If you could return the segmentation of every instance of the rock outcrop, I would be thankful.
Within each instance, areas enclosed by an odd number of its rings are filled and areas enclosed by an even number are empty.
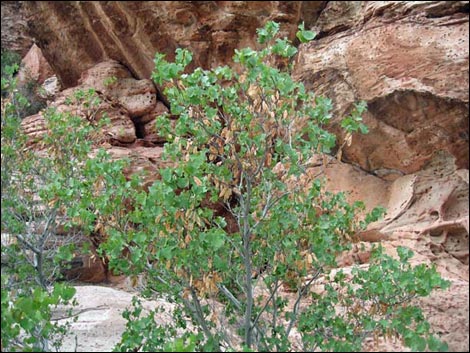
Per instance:
[[[369,107],[363,118],[371,131],[366,135],[353,134],[351,145],[345,145],[340,162],[328,155],[329,164],[320,163],[309,172],[326,177],[326,190],[348,192],[349,201],[365,200],[367,210],[379,205],[387,208],[387,215],[362,234],[358,246],[338,261],[344,267],[357,263],[368,264],[370,243],[381,242],[392,255],[399,244],[410,247],[416,254],[412,261],[436,264],[440,272],[454,283],[451,288],[421,301],[433,324],[453,350],[468,350],[468,328],[469,188],[468,184],[469,152],[468,142],[469,120],[469,6],[467,1],[274,2],[25,2],[31,32],[62,83],[69,88],[61,93],[52,105],[63,111],[73,111],[86,116],[77,105],[68,106],[63,103],[77,89],[95,88],[102,101],[94,116],[107,112],[112,124],[95,143],[108,147],[114,158],[130,157],[132,162],[127,174],[148,170],[147,184],[158,176],[164,139],[157,134],[155,117],[169,111],[160,89],[149,80],[156,51],[165,52],[171,61],[176,47],[186,47],[194,51],[194,65],[207,67],[228,63],[235,48],[255,46],[255,30],[268,20],[282,22],[286,35],[293,39],[297,24],[302,21],[318,33],[318,38],[309,44],[301,44],[293,75],[317,93],[332,98],[334,105],[332,129],[342,144],[341,120],[351,112],[356,101],[364,100]],[[31,137],[39,138],[45,130],[41,113],[23,120],[24,129]],[[404,347],[385,346],[381,348],[399,351]],[[456,316],[456,321],[446,320],[446,315]],[[170,116],[174,124],[178,117]]]
[[[26,55],[22,60],[20,69],[18,75],[18,84],[21,85],[28,84],[29,81],[34,81],[35,83],[42,84],[49,78],[53,76],[54,74],[49,64],[46,60],[42,54],[41,50],[34,44],[30,49]]]
[[[469,29],[468,2],[459,1],[447,2],[430,1],[426,2],[328,2],[317,23],[320,39],[301,46],[294,76],[318,93],[333,98],[336,124],[351,112],[354,101],[365,100],[369,106],[364,118],[371,131],[368,135],[354,135],[352,146],[344,148],[343,159],[379,176],[389,175],[393,178],[420,170],[431,158],[434,151],[442,149],[447,150],[455,156],[459,168],[468,168],[468,139]],[[335,131],[341,134],[337,127]]]
[[[405,244],[425,258],[441,265],[443,272],[451,265],[460,278],[468,277],[469,249],[469,190],[467,169],[457,169],[454,156],[442,151],[434,154],[433,159],[421,171],[401,177],[392,182],[381,179],[366,173],[358,168],[334,160],[324,169],[322,174],[326,179],[325,188],[330,191],[340,191],[347,192],[349,201],[364,200],[367,212],[377,206],[385,206],[387,213],[383,219],[369,226],[368,230],[358,235],[363,244],[374,242],[396,246]],[[352,252],[357,255],[346,254],[338,261],[343,264],[350,264],[352,260],[350,256],[356,257],[357,263],[368,262],[368,252]],[[320,167],[314,167],[312,173],[319,173]]]
[[[77,286],[75,298],[77,299],[78,305],[74,307],[71,316],[67,313],[67,307],[59,307],[54,311],[53,316],[54,320],[60,324],[64,324],[68,321],[71,326],[70,333],[63,341],[59,351],[66,352],[110,352],[120,340],[126,326],[126,321],[122,316],[123,311],[131,307],[133,294],[125,291],[101,286]],[[160,300],[150,301],[140,298],[143,310],[143,315],[147,314],[151,311],[161,309],[165,309],[166,312],[155,315],[162,324],[171,323],[172,319],[169,313],[175,306],[171,303]],[[71,320],[76,317],[76,321]]]
[[[143,139],[150,143],[162,142],[153,126],[155,121],[155,117],[168,111],[162,101],[157,101],[156,88],[149,79],[139,80],[134,79],[126,68],[117,62],[110,60],[98,64],[83,73],[77,86],[65,90],[60,93],[51,105],[61,112],[70,112],[89,120],[100,120],[105,114],[110,120],[111,124],[104,129],[99,140],[95,141],[97,145],[107,141],[110,145],[129,146],[138,138]],[[41,113],[22,120],[22,124],[27,134],[36,138],[45,132],[45,123]],[[82,107],[83,98],[77,99],[73,97],[78,91],[87,92],[91,89],[95,90],[96,96],[100,101],[98,105],[87,108]]]
[[[67,308],[62,306],[53,310],[53,321],[61,324],[70,323],[71,329],[60,346],[61,351],[92,352],[104,352],[111,351],[120,340],[126,326],[126,321],[122,316],[123,311],[131,308],[132,299],[134,295],[139,294],[135,290],[112,288],[101,286],[75,286],[78,305],[73,308],[71,318],[67,313]],[[419,304],[433,326],[437,328],[442,336],[449,344],[450,351],[460,352],[468,350],[468,309],[469,301],[468,282],[453,278],[449,278],[452,282],[452,290],[434,292],[430,297],[421,299]],[[173,319],[170,314],[175,305],[161,299],[151,301],[139,297],[143,308],[142,315],[146,315],[154,310],[156,319],[162,325],[171,323]],[[386,341],[381,340],[378,347],[372,339],[366,340],[364,351],[402,352],[407,350],[400,342]],[[76,317],[76,321],[71,320]],[[451,316],[452,320],[447,319]]]
[[[18,54],[22,57],[27,54],[28,51],[33,43],[33,39],[28,32],[27,22],[23,2],[19,1],[1,1],[1,46],[2,50],[12,51]]]
[[[69,87],[76,85],[82,72],[107,59],[113,59],[125,65],[139,79],[149,78],[154,67],[153,58],[157,51],[166,53],[171,60],[174,56],[174,50],[179,47],[186,47],[194,51],[194,65],[206,67],[227,63],[232,57],[234,48],[253,46],[255,42],[255,31],[268,20],[274,20],[286,24],[286,34],[293,38],[298,23],[303,20],[311,24],[327,2],[290,2],[262,1],[212,2],[207,1],[197,2],[188,1],[168,2],[42,2],[25,2],[24,6],[28,14],[28,23],[32,34],[64,86]]]

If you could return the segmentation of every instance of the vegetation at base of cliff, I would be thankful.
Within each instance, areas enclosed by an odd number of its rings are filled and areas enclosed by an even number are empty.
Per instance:
[[[153,78],[171,105],[171,114],[180,117],[173,128],[167,115],[158,118],[157,129],[169,142],[165,145],[164,158],[176,165],[160,170],[161,177],[147,191],[136,194],[132,209],[126,216],[135,226],[131,229],[109,228],[109,241],[103,245],[112,267],[129,275],[145,275],[145,294],[171,301],[175,306],[173,322],[159,325],[154,313],[142,317],[139,301],[125,314],[127,329],[115,351],[152,351],[168,348],[167,342],[173,342],[181,349],[204,351],[359,351],[366,337],[397,337],[414,350],[439,350],[447,348],[432,333],[420,310],[409,303],[413,298],[429,295],[432,289],[448,287],[449,283],[441,278],[433,267],[409,265],[412,251],[398,247],[398,260],[386,255],[380,247],[373,250],[370,265],[367,269],[355,268],[350,275],[336,270],[336,257],[349,249],[357,233],[383,214],[384,209],[375,209],[360,222],[355,214],[364,208],[364,203],[347,204],[345,195],[326,192],[313,169],[335,147],[335,136],[323,129],[331,118],[331,101],[307,91],[303,84],[293,80],[290,73],[297,50],[287,39],[278,37],[279,25],[270,21],[258,31],[259,49],[247,48],[235,51],[233,68],[226,66],[208,70],[186,71],[193,55],[185,49],[176,49],[175,62],[167,62],[164,54],[156,53]],[[360,118],[366,104],[358,103],[355,111],[340,124],[348,134],[367,131]],[[303,42],[313,39],[314,33],[299,26],[298,38]],[[291,292],[289,300],[283,289],[287,286]],[[125,248],[129,252],[126,257],[121,256]],[[293,343],[293,333],[300,338]]]
[[[122,177],[122,163],[114,164],[104,152],[93,158],[89,158],[93,136],[106,119],[94,125],[78,116],[49,109],[41,113],[44,118],[44,135],[28,139],[21,126],[22,113],[29,102],[16,88],[15,74],[17,67],[6,66],[2,75],[1,130],[1,228],[2,236],[1,259],[1,307],[2,311],[1,336],[2,351],[43,351],[58,350],[70,324],[60,325],[52,319],[52,309],[59,305],[74,305],[74,288],[58,281],[68,262],[72,260],[75,251],[80,251],[79,246],[84,236],[91,232],[82,225],[90,211],[88,206],[101,176],[95,169],[118,167],[119,176]],[[84,104],[89,104],[93,97],[93,92],[79,92]],[[59,234],[61,228],[66,232],[66,237]]]
[[[16,81],[13,77],[17,70],[18,66],[4,66],[2,62],[1,138],[1,231],[2,235],[1,260],[1,343],[2,351],[48,351],[59,345],[67,330],[67,325],[61,326],[51,321],[51,309],[56,305],[69,303],[74,294],[75,289],[59,283],[51,284],[57,267],[53,260],[57,247],[50,247],[49,241],[53,233],[52,226],[61,203],[54,207],[52,198],[47,204],[42,194],[57,181],[54,167],[64,170],[68,167],[55,155],[39,158],[27,145],[27,140],[20,128],[21,113],[29,103],[16,89]],[[56,144],[61,140],[56,134]],[[66,179],[73,179],[71,172]],[[36,229],[43,226],[43,230]]]
[[[175,62],[168,62],[162,54],[156,54],[153,78],[171,104],[171,114],[180,117],[173,128],[168,116],[159,116],[157,130],[168,140],[163,157],[174,166],[161,169],[158,179],[145,191],[139,174],[125,178],[126,160],[113,161],[105,150],[92,151],[93,135],[109,121],[103,116],[91,119],[49,109],[43,112],[45,124],[44,135],[33,141],[22,133],[20,108],[28,102],[15,91],[14,68],[2,69],[2,241],[9,240],[2,248],[2,351],[45,351],[59,346],[67,329],[51,321],[51,308],[71,301],[75,290],[57,281],[61,271],[79,250],[78,239],[97,234],[103,238],[98,253],[111,268],[132,277],[144,276],[144,296],[173,302],[172,322],[159,323],[160,308],[145,316],[140,301],[135,298],[132,308],[123,313],[128,325],[115,351],[360,351],[366,337],[398,338],[414,350],[445,350],[447,346],[434,336],[420,309],[409,304],[411,300],[449,286],[431,266],[410,266],[411,251],[400,246],[397,259],[385,254],[380,246],[373,249],[369,266],[347,273],[336,269],[336,259],[356,241],[356,234],[383,215],[384,209],[375,209],[360,221],[356,212],[365,210],[363,202],[348,204],[344,194],[326,192],[314,168],[325,168],[336,138],[324,129],[331,119],[331,101],[308,91],[289,75],[297,49],[285,38],[278,38],[279,24],[271,21],[258,31],[259,49],[247,48],[235,51],[234,66],[186,72],[193,56],[185,49],[177,49]],[[341,124],[348,134],[368,131],[360,117],[366,106],[361,103]],[[99,105],[93,91],[79,91],[71,100],[84,105],[88,113]],[[313,39],[315,34],[300,25],[297,37],[302,43]],[[69,232],[68,243],[57,243],[59,225]]]
[[[1,87],[2,98],[5,98],[12,90],[12,84],[13,84],[12,80],[14,75],[18,72],[20,63],[22,58],[16,53],[10,51],[4,50],[2,47],[1,54]]]
[[[12,51],[7,50],[3,48],[1,50],[1,77],[7,79],[8,79],[8,75],[9,75],[7,67],[13,68],[14,72],[16,73],[16,72],[19,68],[19,67],[21,60],[21,56],[18,54]]]

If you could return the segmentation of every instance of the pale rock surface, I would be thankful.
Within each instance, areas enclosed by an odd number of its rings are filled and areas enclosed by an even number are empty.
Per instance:
[[[347,197],[350,202],[361,200],[366,203],[366,212],[377,206],[386,207],[387,213],[383,219],[370,225],[366,231],[359,235],[362,240],[372,242],[383,241],[394,241],[397,246],[413,240],[409,246],[414,250],[424,252],[428,259],[436,262],[445,258],[461,269],[468,265],[469,251],[469,185],[466,179],[468,175],[468,169],[457,169],[454,157],[446,152],[436,152],[427,166],[418,172],[400,177],[393,182],[383,180],[347,164],[332,160],[326,167],[320,166],[312,168],[309,172],[325,177],[326,183],[324,189],[335,192],[342,191],[347,193]],[[468,276],[468,270],[462,273],[463,277]]]
[[[102,286],[75,286],[76,292],[75,298],[78,300],[78,306],[74,307],[73,314],[78,318],[76,322],[72,322],[70,333],[64,340],[63,344],[60,351],[67,352],[111,352],[115,346],[120,341],[121,335],[125,329],[126,321],[121,315],[126,309],[131,308],[132,298],[134,294],[120,290]],[[158,308],[163,308],[168,312],[156,314],[160,323],[170,323],[172,319],[168,313],[174,307],[170,303],[160,300],[148,301],[144,299],[140,299],[144,308],[143,315],[148,314],[149,312]],[[64,323],[71,320],[66,318],[66,308],[60,306],[53,314],[53,319],[58,320],[59,323]]]
[[[42,92],[38,92],[42,98],[44,98],[52,100],[57,96],[61,89],[60,83],[56,75],[53,75],[45,80],[42,85]]]
[[[46,79],[54,75],[52,69],[47,61],[44,57],[42,53],[40,48],[34,43],[33,45],[21,62],[21,66],[17,77],[19,85],[23,85],[28,83],[29,81],[33,81],[39,84],[43,84]]]

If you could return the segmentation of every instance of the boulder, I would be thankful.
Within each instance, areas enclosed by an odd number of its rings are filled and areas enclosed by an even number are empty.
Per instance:
[[[44,57],[42,53],[40,48],[33,44],[33,45],[26,55],[22,60],[20,69],[18,75],[18,84],[21,85],[28,84],[31,80],[38,84],[42,84],[49,78],[55,74],[47,61]]]
[[[102,93],[108,98],[119,103],[122,107],[126,109],[131,118],[136,118],[151,112],[157,103],[156,90],[151,80],[147,79],[139,80],[134,79],[129,71],[122,65],[116,61],[112,60],[108,60],[98,64],[82,73],[79,83],[84,87],[92,88]]]
[[[68,352],[110,352],[121,339],[121,335],[125,331],[126,325],[126,321],[122,316],[123,311],[131,308],[132,301],[133,297],[136,293],[108,287],[84,285],[75,287],[76,291],[75,298],[79,304],[72,309],[72,318],[67,312],[68,307],[60,306],[53,311],[53,321],[62,324],[69,322],[71,326],[68,334],[63,341],[59,351]],[[152,301],[139,298],[142,304],[143,310],[142,315],[146,315],[151,311],[165,308],[166,312],[158,312],[156,316],[161,324],[171,323],[172,319],[169,313],[175,306],[161,299]],[[76,321],[71,320],[76,316]]]

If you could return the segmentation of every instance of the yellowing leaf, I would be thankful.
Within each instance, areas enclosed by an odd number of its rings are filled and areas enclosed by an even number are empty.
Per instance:
[[[232,193],[232,190],[230,188],[226,188],[222,196],[223,200],[226,201],[228,200]]]
[[[132,287],[136,287],[138,283],[138,277],[136,276],[131,276],[131,285]]]
[[[351,146],[352,142],[352,133],[348,132],[345,137],[345,141],[347,145],[347,146]]]
[[[193,179],[197,186],[201,186],[202,185],[202,181],[196,176],[194,176]]]

